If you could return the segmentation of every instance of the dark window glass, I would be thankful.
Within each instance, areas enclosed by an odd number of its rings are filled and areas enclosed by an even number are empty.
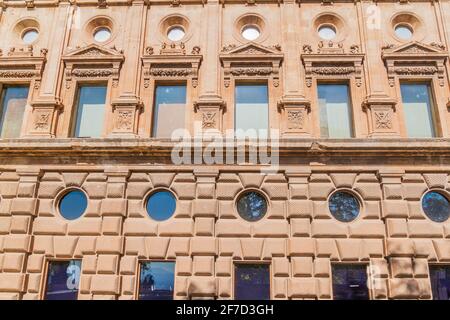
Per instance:
[[[267,211],[267,201],[263,196],[256,192],[247,192],[243,194],[238,198],[237,205],[237,209],[240,216],[244,219],[248,221],[255,221],[259,220],[263,218]]]
[[[268,89],[266,84],[255,85],[245,84],[236,85],[235,92],[236,105],[235,110],[235,122],[236,136],[241,138],[248,137],[254,138],[259,137],[266,137],[269,126],[268,99]]]
[[[338,300],[365,300],[369,299],[369,293],[367,285],[367,267],[364,265],[333,265],[332,270],[333,299]]]
[[[269,265],[265,264],[237,264],[235,267],[235,300],[270,300],[270,276]]]
[[[141,264],[140,276],[139,297],[140,300],[172,300],[174,291],[174,276],[175,262],[145,262]]]
[[[422,200],[422,206],[423,210],[428,217],[432,220],[436,222],[444,222],[449,218],[450,214],[450,204],[447,198],[438,192],[432,192],[434,191],[426,193]]]
[[[435,133],[434,132],[432,112],[432,105],[430,97],[430,87],[426,84],[409,84],[403,83],[401,86],[401,92],[403,108],[405,119],[405,124],[408,137],[421,138],[434,137]]]
[[[354,196],[349,193],[345,192],[336,192],[330,197],[329,202],[329,209],[332,215],[338,220],[344,222],[349,222],[355,219],[358,215],[360,211],[360,205],[358,200]]]
[[[441,266],[435,265],[429,267],[431,284],[433,297],[434,300],[450,300],[450,266]]]
[[[2,111],[1,118],[1,138],[15,138],[20,137],[20,134],[22,126],[25,109],[27,102],[29,87],[20,86],[18,87],[6,87],[3,91]]]
[[[186,85],[172,85],[170,86],[157,86],[155,94],[155,105],[153,119],[153,131],[152,133],[153,137],[170,138],[175,130],[185,128],[186,93]]]
[[[176,198],[171,192],[167,191],[159,191],[152,194],[149,198],[147,202],[147,206],[146,206],[149,216],[155,220],[160,221],[166,220],[170,218],[174,214],[176,207]]]
[[[45,297],[46,300],[76,300],[78,295],[79,283],[81,271],[81,260],[73,260],[71,261],[54,261],[49,263]]]
[[[318,94],[320,114],[320,122],[321,138],[349,138],[353,136],[352,129],[352,119],[349,98],[349,92],[348,85],[344,84],[320,84],[318,87]]]
[[[61,200],[59,206],[59,211],[63,217],[69,220],[73,220],[78,218],[82,216],[85,211],[87,207],[87,198],[84,192],[77,190],[73,190],[64,195]]]
[[[78,97],[77,120],[75,130],[75,137],[89,137],[93,138],[100,137],[102,134],[105,115],[106,86],[83,86],[79,88]]]

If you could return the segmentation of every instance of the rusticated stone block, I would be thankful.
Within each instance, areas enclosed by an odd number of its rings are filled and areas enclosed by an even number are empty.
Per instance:
[[[407,237],[408,233],[406,219],[386,219],[386,222],[388,234],[389,237]]]
[[[67,225],[69,224],[61,219],[58,219],[54,217],[37,217],[33,223],[33,233],[36,235],[65,235],[67,231]]]
[[[343,261],[358,261],[360,256],[362,243],[364,243],[360,240],[352,239],[338,239],[340,240],[336,240],[340,258]]]
[[[129,182],[127,185],[126,192],[128,200],[129,199],[143,199],[147,193],[148,193],[151,188],[151,185],[147,182]],[[179,194],[177,191],[175,193]]]
[[[401,200],[385,200],[383,201],[382,202],[382,207],[383,217],[388,218],[407,218],[408,216],[408,209],[407,204],[405,201]]]
[[[122,217],[103,217],[102,224],[102,234],[105,235],[120,235],[121,231],[122,221]]]
[[[289,281],[285,278],[277,278],[273,279],[273,298],[278,299],[282,299],[286,298],[287,290],[287,281]]]
[[[173,259],[177,257],[178,256],[186,256],[190,254],[190,246],[191,242],[190,238],[171,238],[167,249],[167,253],[166,257],[169,259]],[[204,239],[208,239],[210,238],[206,238]]]
[[[332,219],[332,217],[329,211],[328,201],[313,201],[313,217],[316,219]]]
[[[216,279],[213,277],[205,277],[190,277],[188,287],[188,297],[212,297],[216,296],[216,290],[217,292],[216,283]]]
[[[414,277],[413,276],[413,270],[412,259],[407,257],[394,257],[390,259],[390,261],[391,273],[393,277],[400,278]]]
[[[259,173],[239,173],[239,177],[242,183],[245,188],[259,188],[265,176]]]
[[[320,279],[316,279],[317,283],[317,294],[319,299],[330,299],[331,297],[331,280],[328,278],[318,278]]]
[[[102,199],[106,197],[106,194],[107,184],[102,182],[85,182],[83,185],[83,189],[85,190],[88,195],[90,199]]]
[[[217,198],[223,200],[233,200],[236,196],[242,189],[242,185],[239,183],[218,183],[217,185],[216,192]]]
[[[28,256],[27,263],[27,272],[30,273],[39,273],[42,271],[44,263],[44,255],[40,254],[32,254]]]
[[[11,292],[4,293],[0,292],[0,300],[19,300],[20,298],[20,294],[16,293],[9,293]]]
[[[312,216],[312,202],[308,200],[289,200],[288,203],[288,217],[291,218],[311,218]]]
[[[424,258],[415,258],[413,261],[413,267],[414,277],[419,278],[428,278],[429,273],[428,264],[428,260]]]
[[[144,218],[127,218],[124,222],[123,227],[123,231],[125,236],[157,236],[157,222]]]
[[[196,192],[196,184],[194,183],[178,183],[178,182],[173,184],[171,188],[177,195],[179,199],[186,200],[191,200],[195,198]]]
[[[216,276],[224,276],[228,277],[231,276],[232,264],[233,266],[231,257],[218,257],[216,260],[215,268]]]
[[[350,237],[355,238],[381,238],[385,237],[385,226],[383,222],[379,220],[360,220],[356,221],[348,226],[349,230]]]
[[[338,223],[334,220],[313,220],[311,223],[311,231],[312,237],[319,238],[343,238],[347,237],[348,229],[346,224]]]
[[[431,261],[435,261],[437,260],[437,256],[431,239],[414,239],[413,241],[415,256],[418,257],[428,258]]]
[[[307,238],[303,239],[299,238],[290,238],[288,241],[288,255],[291,256],[314,256],[315,252],[315,243],[314,239]]]
[[[197,198],[200,199],[210,199],[214,198],[215,194],[215,185],[212,183],[199,183],[201,184],[197,184]]]
[[[104,215],[111,215],[126,216],[127,204],[127,200],[123,199],[105,199],[101,201],[101,214]]]
[[[195,200],[194,201],[194,214],[193,212],[194,217],[216,217],[217,213],[217,200],[213,199],[197,199]]]
[[[295,277],[311,277],[313,273],[313,262],[312,257],[292,257],[291,260],[292,272],[292,276]]]
[[[312,278],[292,278],[288,280],[288,296],[291,298],[316,298],[317,293],[316,286],[316,279]]]
[[[387,250],[387,254],[390,256],[410,256],[414,255],[414,248],[412,240],[408,239],[388,239],[386,240]]]
[[[60,236],[56,237],[53,237],[53,241],[54,255],[57,257],[72,257],[74,254],[77,243],[79,238],[74,236]]]
[[[288,277],[289,275],[289,260],[286,258],[277,257],[272,259],[272,265],[273,275],[277,277]]]
[[[240,241],[240,239],[234,238],[220,238],[219,240],[218,238],[219,244],[219,255],[222,256],[230,256],[233,258],[238,259],[242,259],[242,251]]]
[[[385,258],[375,258],[370,260],[370,273],[372,278],[388,278],[389,275],[388,264]]]
[[[338,247],[337,249],[336,243],[334,239],[317,239],[315,243],[316,252],[316,256],[319,257],[327,257],[333,260],[338,260],[339,258]]]
[[[402,185],[400,184],[385,184],[384,186],[383,184],[384,198],[389,200],[398,199],[402,199],[403,197],[403,192]]]
[[[34,236],[33,249],[33,253],[40,254],[45,254],[51,256],[53,256],[54,249],[53,246],[53,237],[51,236]]]
[[[3,241],[3,251],[6,252],[29,252],[30,248],[31,240],[31,236],[27,235],[11,235],[7,236],[4,236]]]
[[[166,256],[170,240],[167,238],[155,238],[152,237],[148,238],[144,238],[145,248],[146,248],[145,252],[145,256],[151,258],[165,258]]]
[[[262,190],[267,193],[267,194],[271,200],[286,200],[287,198],[288,192],[288,188],[286,183],[267,183],[265,182],[262,187]]]
[[[176,270],[176,275],[179,276],[191,276],[192,274],[193,263],[191,258],[187,256],[180,256],[176,258],[176,266],[175,264]]]
[[[41,274],[31,274],[29,275],[28,276],[27,287],[27,291],[30,293],[35,293],[35,294],[39,293],[40,284],[42,276]]]
[[[354,185],[354,190],[361,195],[361,197],[365,200],[380,200],[382,197],[381,189],[379,184],[377,183],[359,183],[359,182]]]
[[[214,228],[215,222],[214,218],[196,218],[195,221],[195,235],[198,236],[213,236],[214,234]]]
[[[0,273],[0,292],[22,292],[24,291],[24,287],[25,275],[20,273]]]
[[[437,254],[438,259],[443,262],[446,261],[450,261],[450,240],[432,240],[433,244]]]
[[[416,279],[419,285],[420,294],[420,298],[423,299],[429,299],[432,297],[432,293],[431,284],[428,278],[426,279]]]
[[[262,259],[269,259],[273,257],[284,257],[286,254],[286,239],[266,238],[264,241]]]
[[[108,183],[107,186],[107,197],[110,198],[120,198],[124,197],[124,193],[125,187],[124,183]]]
[[[253,225],[253,236],[256,237],[289,237],[289,223],[285,220],[279,220],[272,219],[268,220],[261,221],[257,224]]]
[[[403,191],[404,199],[407,200],[415,200],[419,201],[427,189],[427,186],[423,183],[405,183],[401,186],[403,187]]]
[[[180,299],[180,297],[184,297],[187,296],[188,292],[188,288],[189,282],[190,277],[177,276],[176,278],[175,276],[175,299]]]
[[[443,238],[443,226],[432,222],[424,220],[420,221],[410,220],[408,222],[408,229],[410,237],[415,238],[415,237],[424,238]]]
[[[302,219],[296,218],[290,220],[291,230],[291,234],[292,236],[303,237],[309,237],[311,232],[310,230],[311,228],[311,223],[309,218],[304,218]]]
[[[64,184],[61,182],[41,182],[39,185],[38,193],[38,197],[41,198],[48,198],[52,199],[56,198],[57,194],[64,189]]]
[[[107,294],[114,295],[119,294],[120,290],[120,285],[119,276],[115,275],[97,275],[92,277],[91,284],[91,292],[94,294]]]
[[[218,285],[218,296],[222,298],[230,298],[232,295],[232,279],[228,277],[224,278],[222,277],[217,279]]]
[[[158,230],[159,236],[166,237],[166,236],[170,237],[185,236],[189,237],[194,235],[194,223],[192,219],[174,219],[172,220],[166,221],[163,223],[158,224]]]
[[[383,239],[366,239],[362,240],[362,246],[360,254],[360,260],[368,260],[371,258],[384,256],[384,243]]]
[[[380,217],[380,202],[378,201],[365,201],[364,204],[365,210],[361,213],[361,217],[364,219],[379,219]]]
[[[129,295],[131,296],[130,300],[132,299],[134,294],[135,288],[136,276],[132,275],[123,275],[122,278],[121,285],[122,295]]]
[[[29,225],[31,218],[28,216],[13,216],[11,218],[10,233],[19,234],[25,234],[29,232]]]
[[[314,261],[314,276],[317,277],[329,277],[331,273],[331,267],[330,260],[326,258],[316,258]]]
[[[372,278],[371,282],[372,286],[372,293],[373,299],[387,299],[388,295],[388,279],[380,278]]]
[[[120,260],[120,274],[125,275],[135,275],[137,271],[138,263],[138,258],[135,256],[123,256]]]
[[[229,220],[221,219],[216,222],[216,229],[215,227],[217,237],[251,237],[251,225],[245,224],[238,220]]]
[[[67,231],[69,235],[101,235],[102,218],[81,218],[75,221],[71,221],[67,226]]]
[[[241,244],[243,257],[245,259],[260,259],[262,254],[263,243],[264,239],[242,239],[240,240]]]
[[[109,295],[100,294],[95,294],[92,296],[92,300],[116,300],[116,295],[111,295],[113,294]]]
[[[99,254],[122,254],[123,250],[123,238],[119,236],[103,236],[97,238],[96,247],[96,252]]]
[[[332,173],[334,174],[330,174],[330,176],[336,187],[341,188],[350,188],[352,187],[356,177],[356,174],[352,173]]]
[[[85,255],[84,257],[83,255],[82,266],[83,273],[88,274],[95,274],[95,273],[97,269],[97,256],[91,255]]]
[[[95,254],[95,250],[96,242],[97,237],[91,236],[83,236],[78,239],[77,245],[74,253],[74,257],[79,258],[84,256],[85,255],[90,255]]]
[[[33,215],[35,214],[37,199],[29,198],[14,198],[16,199],[12,199],[11,206],[11,214],[24,214]]]
[[[118,262],[118,257],[115,255],[99,255],[97,261],[97,273],[100,274],[114,274],[117,272]]]
[[[214,257],[206,256],[194,256],[193,259],[193,263],[194,275],[197,276],[213,276],[214,274]]]
[[[332,183],[310,183],[309,188],[309,195],[311,200],[326,200],[331,192],[335,189],[335,188]]]
[[[191,255],[213,255],[213,256],[217,254],[217,241],[215,238],[211,237],[196,237],[191,239],[191,246],[190,251]]]
[[[307,199],[308,195],[308,185],[306,184],[289,184],[289,188],[291,197],[291,199]]]
[[[443,174],[437,173],[438,174],[431,173],[427,173],[429,174],[423,174],[423,176],[429,188],[445,188],[447,184],[447,174]]]
[[[406,278],[397,278],[389,280],[389,297],[395,299],[414,299],[419,298],[420,294],[420,290],[418,282],[416,279]]]
[[[3,199],[4,198],[11,198],[15,197],[17,193],[18,184],[19,183],[15,182],[2,181],[0,184],[0,193]]]
[[[66,185],[66,187],[74,186],[79,187],[82,185],[86,178],[88,174],[89,173],[75,172],[66,172],[62,173],[62,176]]]
[[[154,187],[169,187],[171,184],[175,175],[174,173],[153,173],[149,174],[150,179]]]
[[[9,233],[10,229],[11,217],[0,217],[0,235],[7,234]]]
[[[3,256],[3,272],[21,272],[23,265],[25,257],[25,253],[5,253]]]

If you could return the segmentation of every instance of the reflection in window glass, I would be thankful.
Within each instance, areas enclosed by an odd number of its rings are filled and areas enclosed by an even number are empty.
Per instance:
[[[22,38],[23,42],[26,44],[31,44],[36,41],[39,35],[38,31],[36,29],[32,29],[23,33]]]
[[[100,42],[104,42],[110,39],[111,37],[111,31],[107,28],[99,28],[99,29],[95,31],[94,36],[95,41]]]
[[[183,28],[176,26],[178,27],[173,27],[169,30],[167,35],[169,39],[170,40],[175,42],[183,39],[185,35],[185,32]]]
[[[1,122],[1,138],[15,138],[20,137],[20,134],[22,126],[25,109],[27,102],[29,88],[24,86],[18,86],[16,87],[5,87],[3,91]]]
[[[140,276],[139,297],[140,300],[173,300],[174,284],[174,276],[175,262],[145,262],[141,264]]]
[[[432,289],[433,300],[450,300],[450,266],[435,265],[433,266],[429,266],[430,276],[431,285]]]
[[[325,40],[330,40],[336,37],[336,30],[331,26],[323,26],[319,28],[318,32],[320,37]]]
[[[168,219],[174,214],[176,207],[176,200],[174,196],[171,192],[167,191],[159,191],[152,194],[149,198],[147,202],[147,211],[151,218],[158,221],[163,221]]]
[[[354,196],[349,193],[345,192],[336,192],[330,197],[329,202],[329,208],[332,215],[338,220],[342,222],[349,222],[355,219],[359,215],[360,209],[360,205],[358,200]]]
[[[170,138],[175,130],[185,128],[186,91],[186,85],[174,85],[168,86],[164,85],[162,86],[157,86],[155,96],[155,106],[153,118],[153,137],[164,138]]]
[[[102,135],[105,112],[106,86],[83,86],[79,88],[77,115],[77,120],[75,130],[75,137],[84,137],[97,138]]]
[[[422,200],[422,207],[426,215],[432,220],[436,222],[443,222],[447,220],[450,216],[450,204],[448,199],[444,196],[438,192],[431,191],[425,194]]]
[[[407,132],[407,136],[413,138],[427,138],[435,136],[433,125],[432,110],[431,100],[429,93],[430,92],[428,84],[411,84],[403,83],[401,86],[401,92],[405,122]]]
[[[395,28],[395,33],[397,37],[403,40],[408,40],[412,38],[413,34],[413,32],[411,28],[407,26],[403,25],[400,25]]]
[[[66,219],[70,220],[74,220],[82,216],[85,211],[87,207],[87,198],[83,191],[78,190],[74,190],[69,192],[65,195],[62,198],[59,205],[59,210],[62,216]]]
[[[250,41],[256,40],[260,35],[260,30],[255,26],[250,25],[252,26],[247,26],[243,28],[242,33],[243,38]]]
[[[73,260],[71,261],[53,261],[49,263],[47,281],[46,285],[45,300],[77,300],[79,285],[81,270],[81,260]]]
[[[349,102],[349,92],[347,84],[320,84],[318,87],[318,93],[320,113],[320,129],[322,138],[349,138],[353,136],[352,129],[351,110]]]
[[[369,300],[369,293],[367,285],[367,267],[363,265],[333,265],[332,270],[333,299],[338,300]]]
[[[263,84],[259,85],[237,84],[235,90],[235,98],[236,102],[235,115],[235,124],[236,136],[241,138],[244,137],[267,137],[268,125],[269,127],[268,118],[269,117],[268,110],[268,92],[267,85]]]
[[[270,300],[270,276],[269,265],[265,264],[235,264],[235,300]]]
[[[255,221],[259,220],[264,217],[267,211],[267,202],[265,198],[261,195],[256,192],[247,192],[240,196],[237,202],[237,209],[240,216],[244,219],[248,221]]]

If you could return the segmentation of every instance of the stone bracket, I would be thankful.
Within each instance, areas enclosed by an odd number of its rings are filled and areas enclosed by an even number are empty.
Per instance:
[[[111,135],[116,137],[117,136],[130,137],[132,138],[137,137],[138,131],[138,125],[139,115],[143,107],[142,102],[136,97],[120,97],[119,99],[113,100],[111,104],[113,109],[113,127]]]
[[[62,102],[57,98],[53,98],[53,99],[33,101],[31,104],[32,110],[32,126],[28,132],[27,136],[32,137],[39,137],[54,138],[56,135],[56,129],[58,114],[62,108]]]
[[[302,97],[283,97],[278,103],[278,109],[281,114],[283,126],[282,129],[282,136],[310,136],[309,127],[310,102]]]
[[[399,134],[396,129],[397,120],[396,117],[396,100],[391,99],[387,97],[372,97],[367,98],[362,104],[363,110],[367,113],[368,117],[369,137],[375,138],[380,137],[399,137]]]
[[[200,113],[201,119],[201,129],[206,132],[211,133],[221,134],[223,129],[223,114],[226,108],[226,103],[218,97],[201,97],[198,101],[194,102],[194,106],[195,112]]]

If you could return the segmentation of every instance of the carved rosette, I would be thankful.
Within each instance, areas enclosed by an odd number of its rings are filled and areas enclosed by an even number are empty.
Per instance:
[[[26,136],[33,137],[43,137],[50,138],[55,137],[56,132],[56,124],[58,116],[58,112],[60,111],[62,106],[61,102],[57,99],[52,100],[39,100],[31,102],[32,110],[32,120],[31,127],[28,132]]]
[[[118,87],[119,79],[120,69],[124,59],[122,52],[118,51],[114,48],[110,49],[93,44],[86,47],[76,49],[63,56],[62,58],[65,64],[65,85],[66,89],[71,89],[73,81],[84,80],[111,80],[112,86],[114,88]]]
[[[112,101],[113,115],[113,125],[112,136],[131,137],[136,137],[138,133],[138,124],[139,114],[142,109],[142,103],[135,97],[122,97]]]
[[[428,45],[417,42],[411,42],[397,47],[390,45],[383,46],[382,56],[387,69],[389,83],[392,88],[395,84],[397,78],[406,79],[436,79],[440,86],[444,86],[445,82],[445,62],[448,54],[443,45],[435,44]]]
[[[309,124],[310,102],[301,97],[285,97],[279,101],[278,104],[279,111],[281,111],[283,136],[309,136]]]
[[[388,137],[392,136],[397,137],[398,135],[396,128],[396,112],[395,106],[396,102],[386,97],[369,97],[363,104],[363,109],[367,114],[368,118],[369,136],[377,138],[378,137]]]
[[[201,128],[204,134],[217,134],[222,132],[222,117],[225,107],[225,103],[217,97],[209,99],[201,99],[194,103],[195,110],[200,116],[201,124]]]
[[[153,47],[147,47],[145,51],[145,55],[142,57],[144,81],[144,88],[149,88],[151,79],[158,80],[190,80],[192,85],[194,88],[198,86],[198,73],[202,57],[200,54],[200,48],[196,45],[192,50],[191,54],[187,56],[185,47],[183,43],[179,44],[171,44],[169,47],[166,43],[162,45],[159,55],[155,55]]]
[[[229,87],[232,79],[271,79],[274,86],[278,88],[280,79],[280,66],[283,59],[283,55],[279,45],[269,47],[254,43],[249,43],[241,46],[231,45],[223,47],[220,57],[223,66],[224,80],[225,87]]]
[[[319,44],[318,54],[313,54],[310,46],[304,46],[301,58],[305,67],[305,78],[307,87],[311,87],[314,79],[354,79],[357,87],[361,86],[362,82],[363,68],[362,70],[364,55],[359,53],[359,48],[356,46],[352,46],[348,54],[344,53],[344,49],[341,45],[335,46],[334,44],[330,47],[324,47],[323,42],[321,48]]]

